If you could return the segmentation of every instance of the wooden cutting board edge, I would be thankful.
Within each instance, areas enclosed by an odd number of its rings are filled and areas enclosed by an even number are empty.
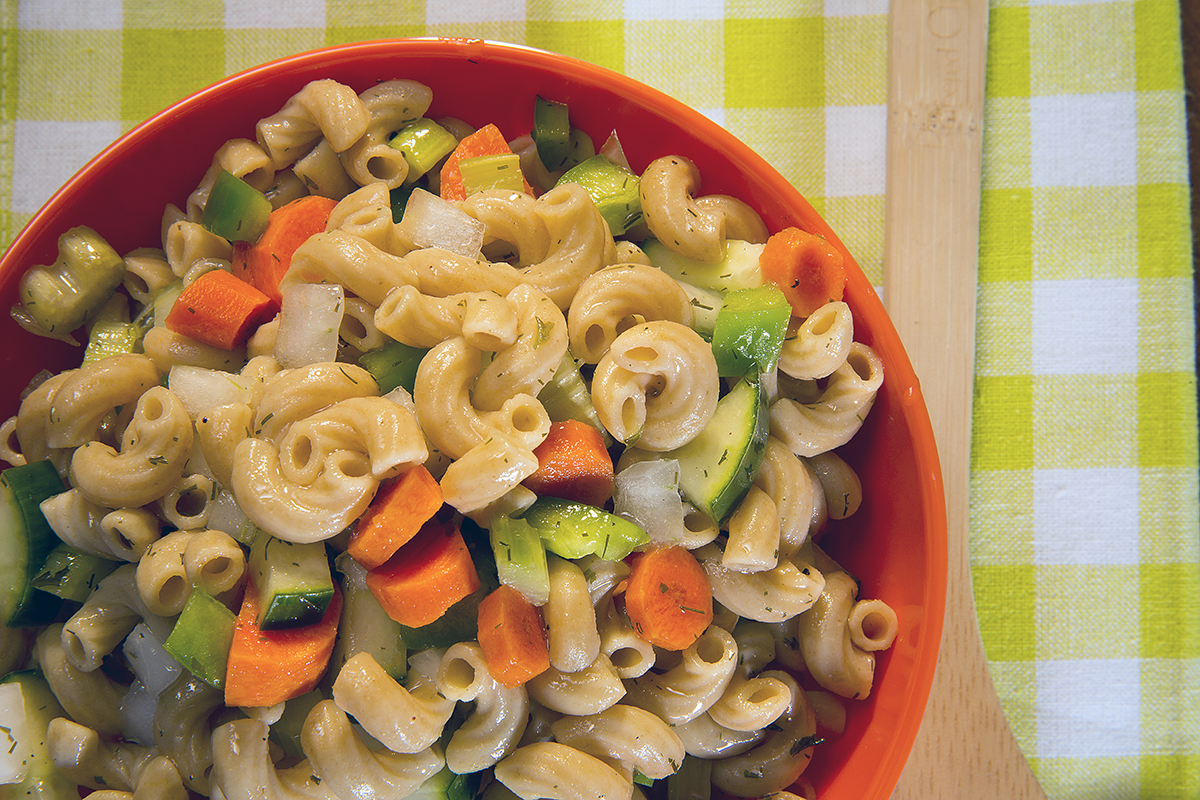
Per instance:
[[[987,44],[988,0],[891,0],[889,15],[888,135],[883,298],[920,379],[938,443],[947,501],[949,585],[941,650],[924,721],[892,800],[971,798],[975,800],[1045,797],[1006,720],[989,671],[978,624],[970,569],[969,518],[971,418],[972,414],[984,82]]]

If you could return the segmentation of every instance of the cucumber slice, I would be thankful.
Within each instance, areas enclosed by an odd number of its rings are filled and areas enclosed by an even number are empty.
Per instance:
[[[680,256],[658,240],[647,240],[641,247],[653,264],[677,279],[699,287],[723,292],[761,286],[764,282],[759,264],[759,257],[765,245],[736,240],[726,240],[723,259],[711,263],[698,261]]]
[[[325,699],[325,695],[318,689],[288,700],[287,700],[282,714],[278,720],[270,726],[270,739],[280,746],[287,755],[298,760],[306,758],[301,743],[301,731],[309,713],[315,705]]]
[[[58,473],[48,460],[34,463],[10,468],[0,473],[0,622],[8,627],[22,627],[46,624],[55,619],[62,602],[61,598],[38,589],[32,584],[47,557],[60,541],[49,526],[39,507],[41,502],[65,490]]]
[[[218,600],[199,587],[194,587],[172,631],[164,643],[164,648],[194,675],[217,689],[223,689],[229,652],[236,624],[236,615]]]
[[[619,236],[641,221],[642,217],[639,187],[641,179],[623,166],[603,155],[596,155],[567,170],[557,184],[576,183],[583,187],[592,199],[614,236]]]
[[[436,774],[427,779],[416,791],[408,796],[407,800],[473,800],[478,793],[481,784],[482,772],[455,774],[447,767]]]
[[[335,677],[341,666],[358,652],[368,652],[393,679],[402,680],[407,673],[407,649],[401,625],[390,618],[366,585],[367,570],[346,552],[335,558],[335,567],[343,576],[342,583],[344,603],[341,622],[329,673]]]
[[[549,580],[546,553],[539,531],[526,520],[513,518],[501,515],[493,519],[490,530],[490,539],[496,562],[500,582],[516,589],[534,606],[543,606],[549,600]]]
[[[101,580],[116,569],[119,563],[78,549],[65,543],[60,543],[50,553],[32,581],[33,587],[66,600],[83,603]]]
[[[724,302],[724,295],[718,290],[699,287],[681,280],[676,279],[688,297],[693,309],[693,319],[692,328],[706,340],[712,342],[717,319]]]
[[[261,531],[251,546],[248,562],[252,582],[259,588],[261,601],[259,627],[264,630],[298,627],[315,624],[322,619],[334,595],[334,587],[324,542],[294,544]]]
[[[606,560],[622,560],[638,547],[649,542],[649,535],[632,522],[592,506],[558,498],[541,497],[521,517],[538,530],[547,551],[568,559],[577,559],[592,553]]]
[[[558,422],[572,419],[589,424],[601,432],[606,447],[613,445],[613,439],[600,420],[593,404],[590,392],[574,359],[568,351],[564,356],[553,377],[539,392],[537,398],[543,405],[551,421]]]
[[[41,673],[32,671],[10,673],[0,681],[0,767],[0,798],[39,798],[43,800],[79,800],[78,786],[61,773],[50,757],[46,743],[46,732],[51,719],[66,715]]]
[[[696,438],[676,450],[665,453],[663,457],[677,459],[680,464],[680,488],[685,498],[716,522],[722,522],[746,493],[762,463],[769,427],[769,415],[765,392],[755,374],[742,379],[718,403],[713,418]]]

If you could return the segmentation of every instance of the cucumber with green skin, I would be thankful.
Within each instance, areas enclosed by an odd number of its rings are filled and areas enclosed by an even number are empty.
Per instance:
[[[678,459],[680,466],[680,488],[686,499],[718,523],[727,518],[747,491],[762,464],[769,427],[769,413],[765,393],[756,375],[750,375],[738,382],[718,403],[713,417],[697,437],[676,450],[665,453],[662,457]]]
[[[324,542],[294,543],[283,540],[261,531],[251,545],[248,563],[252,582],[259,588],[261,601],[259,625],[263,630],[271,630],[306,626],[319,622],[323,617],[334,594],[334,586]]]
[[[63,599],[35,588],[34,582],[48,555],[61,542],[50,527],[40,509],[41,502],[65,490],[58,473],[48,460],[6,469],[0,475],[0,622],[8,627],[23,627],[47,624],[55,619]]]
[[[726,241],[722,259],[712,263],[693,260],[677,254],[660,241],[652,239],[643,243],[642,248],[652,264],[678,280],[701,288],[714,290],[724,293],[740,289],[759,287],[764,284],[759,258],[765,245],[731,239]]]
[[[0,785],[0,800],[31,798],[35,800],[79,800],[78,786],[61,772],[50,757],[46,742],[46,731],[51,720],[66,715],[41,673],[34,671],[12,672],[0,681],[0,780],[20,775],[16,780]]]
[[[101,580],[117,568],[118,562],[81,550],[65,543],[59,543],[49,554],[32,582],[37,589],[67,600],[83,603]]]

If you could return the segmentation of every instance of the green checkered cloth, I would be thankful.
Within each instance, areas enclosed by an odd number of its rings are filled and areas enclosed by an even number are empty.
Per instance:
[[[994,678],[1023,750],[1051,798],[1200,798],[1200,590],[1196,386],[1186,133],[1178,0],[1119,0],[1100,2],[993,0],[990,20],[972,482],[972,553],[978,611]],[[697,107],[757,149],[805,194],[841,234],[875,285],[882,283],[886,108],[887,0],[498,0],[397,2],[226,0],[0,0],[0,241],[7,243],[57,186],[113,138],[161,108],[220,77],[276,57],[329,44],[402,35],[471,36],[516,42],[574,55],[631,75]]]

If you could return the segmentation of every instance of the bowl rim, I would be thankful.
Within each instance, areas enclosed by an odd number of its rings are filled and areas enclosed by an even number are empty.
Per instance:
[[[103,175],[126,155],[157,135],[157,130],[185,110],[206,108],[234,89],[277,77],[281,71],[304,75],[309,68],[339,60],[392,54],[399,48],[407,54],[444,58],[497,60],[554,69],[589,82],[603,81],[629,94],[637,104],[651,103],[669,116],[683,117],[705,138],[713,141],[737,160],[754,166],[756,178],[793,206],[809,211],[824,235],[846,255],[859,282],[856,289],[875,303],[880,300],[843,242],[795,186],[780,174],[769,162],[723,126],[666,93],[612,69],[573,57],[526,45],[481,38],[423,36],[376,39],[325,46],[277,58],[231,74],[187,96],[129,129],[88,161],[45,201],[15,236],[0,259],[0,280],[13,266],[10,262],[29,263],[30,249],[61,225],[75,189]],[[888,377],[908,387],[905,416],[913,429],[914,457],[922,473],[922,500],[927,510],[928,551],[924,563],[929,580],[924,590],[923,640],[914,662],[914,676],[897,702],[904,711],[891,731],[878,771],[868,783],[870,796],[884,798],[894,789],[916,739],[931,691],[943,630],[947,584],[948,560],[945,497],[934,436],[918,378],[886,310],[875,322],[876,336],[888,342]]]

